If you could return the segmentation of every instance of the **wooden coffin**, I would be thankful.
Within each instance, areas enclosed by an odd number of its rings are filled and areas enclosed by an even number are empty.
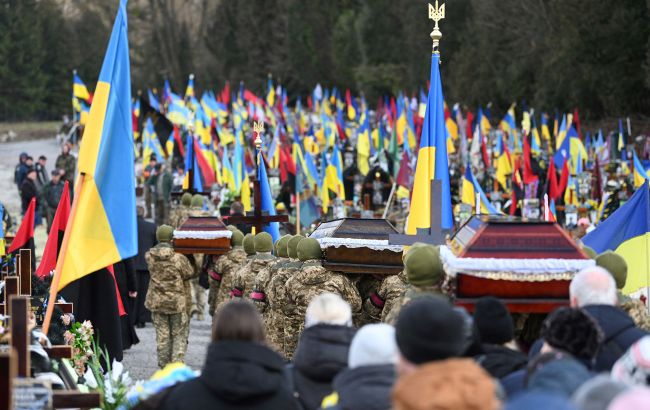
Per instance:
[[[230,240],[232,234],[219,218],[210,216],[190,216],[174,233],[173,242],[176,252],[186,254],[191,254],[198,253],[214,255],[221,255],[226,253],[231,249]]]
[[[403,269],[402,258],[402,247],[398,245],[388,245],[388,235],[398,232],[386,219],[343,218],[326,222],[322,222],[310,236],[318,240],[324,253],[324,259],[323,266],[329,270],[352,274],[397,274]]]
[[[441,254],[447,273],[451,276],[457,304],[463,306],[472,312],[477,298],[488,295],[500,298],[512,312],[529,313],[545,313],[569,304],[569,286],[572,276],[583,268],[594,265],[594,261],[590,259],[559,225],[549,222],[508,217],[481,215],[475,215],[466,222],[452,238],[449,245],[441,248]]]

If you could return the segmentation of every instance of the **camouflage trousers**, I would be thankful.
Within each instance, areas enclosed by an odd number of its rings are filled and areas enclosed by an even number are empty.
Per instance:
[[[155,203],[155,223],[159,226],[163,224],[167,224],[169,221],[169,203],[158,199]]]
[[[274,310],[270,310],[267,314],[268,318],[265,322],[267,327],[266,326],[267,334],[267,338],[269,342],[277,352],[284,354],[284,316],[283,312]]]
[[[174,314],[167,314],[152,312],[152,320],[156,332],[157,352],[158,364],[159,368],[163,368],[169,363],[179,362],[183,364],[185,354],[187,347],[187,338],[186,331],[189,327],[189,321],[185,312]]]
[[[205,290],[199,283],[198,278],[190,279],[192,294],[192,306],[191,310],[192,314],[196,313],[200,319],[203,317],[205,310],[206,298],[206,294]]]
[[[209,313],[212,317],[216,310],[218,303],[218,298],[221,282],[210,278],[209,281],[210,286],[208,294],[208,299]]]
[[[304,328],[304,316],[296,315],[287,315],[284,319],[284,355],[287,360],[291,360],[292,359],[298,344],[299,338],[301,333]]]

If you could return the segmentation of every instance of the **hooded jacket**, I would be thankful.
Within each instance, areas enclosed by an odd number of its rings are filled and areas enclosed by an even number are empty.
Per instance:
[[[527,365],[527,357],[520,352],[501,345],[487,344],[482,344],[483,353],[475,357],[476,362],[480,365],[493,377],[500,379],[514,372],[523,368]]]
[[[631,317],[624,311],[614,306],[604,305],[590,305],[583,307],[597,322],[604,334],[604,339],[596,359],[595,371],[610,371],[613,365],[628,349],[635,342],[648,334],[648,333],[636,327]]]
[[[304,329],[294,356],[293,373],[295,389],[304,408],[308,410],[319,408],[324,397],[333,391],[332,382],[336,375],[347,367],[349,346],[356,330],[347,326],[320,324]]]
[[[362,366],[352,369],[345,369],[334,379],[333,386],[338,396],[338,401],[336,405],[327,409],[334,410],[387,410],[391,409],[391,394],[396,375],[395,368],[393,364],[381,365]]]
[[[266,346],[251,342],[226,341],[213,343],[208,348],[208,352],[202,373],[199,377],[177,385],[164,400],[163,409],[190,410],[208,409],[233,410],[238,409],[257,410],[294,409],[298,408],[284,377],[284,364],[282,358]]]

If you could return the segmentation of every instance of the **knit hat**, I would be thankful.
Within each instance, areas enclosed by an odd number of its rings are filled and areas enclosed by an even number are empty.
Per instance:
[[[249,233],[244,236],[242,243],[244,250],[248,256],[256,254],[254,241],[254,237],[253,235]]]
[[[316,239],[312,238],[303,238],[298,244],[297,248],[298,258],[302,261],[313,259],[322,259],[322,251],[319,243]]]
[[[586,311],[576,308],[563,307],[555,310],[544,320],[540,334],[543,340],[552,347],[568,353],[580,360],[590,363],[593,361],[603,340],[603,334],[597,322]]]
[[[482,344],[483,343],[501,345],[513,340],[514,336],[514,325],[513,320],[504,303],[500,300],[491,296],[480,297],[475,306],[474,319],[475,323],[478,328]]]
[[[299,242],[303,239],[304,239],[304,236],[300,235],[295,235],[288,241],[287,248],[289,258],[296,259],[298,258],[297,247]]]
[[[568,399],[560,395],[537,391],[527,391],[516,396],[506,404],[503,410],[547,410],[551,409],[556,410],[578,410],[569,401]]]
[[[636,387],[631,389],[630,389],[617,397],[613,400],[608,410],[618,410],[641,409],[646,408],[650,402],[650,389],[646,388]]]
[[[433,286],[439,284],[444,279],[444,272],[440,258],[439,247],[429,245],[418,247],[408,252],[405,261],[405,269],[408,282],[417,287]]]
[[[174,228],[168,225],[162,225],[157,228],[156,233],[156,238],[158,242],[169,242],[172,240]]]
[[[621,289],[625,286],[627,275],[627,264],[624,258],[613,252],[608,250],[600,254],[595,258],[597,266],[602,267],[611,273],[615,280],[617,289]]]
[[[601,374],[594,377],[586,382],[576,390],[572,397],[573,404],[580,409],[599,410],[606,410],[615,397],[628,389],[628,385],[618,381],[613,380],[609,375]]]
[[[254,244],[256,253],[267,252],[271,252],[273,248],[273,241],[272,237],[269,233],[265,232],[260,232],[254,236]]]
[[[181,197],[181,205],[187,207],[189,207],[191,204],[192,198],[192,194],[188,193],[190,192],[185,192]]]
[[[611,372],[612,379],[629,384],[646,386],[650,386],[650,336],[645,336],[636,342],[627,350],[625,354],[618,359],[613,366]]]
[[[455,311],[447,300],[439,296],[422,296],[405,305],[398,316],[396,324],[396,342],[402,357],[415,364],[420,364],[456,356],[462,353],[464,333],[464,322],[460,314]]]
[[[398,352],[395,340],[395,328],[390,325],[382,323],[370,324],[364,326],[358,330],[351,343],[348,355],[348,367],[353,368],[364,366],[394,364],[397,362]]]
[[[276,256],[284,258],[288,258],[288,252],[287,245],[292,236],[290,235],[285,235],[276,241],[275,248]]]
[[[189,205],[193,208],[202,208],[203,206],[203,198],[200,194],[197,194],[193,195],[191,201],[191,205]]]
[[[593,376],[586,367],[581,363],[573,359],[566,358],[552,361],[542,367],[533,374],[528,385],[528,390],[535,390],[563,396],[569,398],[581,385]]]
[[[230,242],[231,242],[231,246],[241,246],[244,238],[244,236],[242,232],[238,230],[234,231],[233,231]]]
[[[596,259],[597,255],[597,254],[594,249],[588,246],[584,245],[582,245],[582,249],[587,255],[590,259]]]

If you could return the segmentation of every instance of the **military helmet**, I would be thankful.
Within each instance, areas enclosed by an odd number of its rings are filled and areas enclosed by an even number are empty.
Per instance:
[[[203,198],[200,194],[196,194],[192,196],[191,201],[191,207],[194,208],[202,208],[203,206]]]
[[[162,225],[157,228],[156,233],[156,238],[158,242],[170,242],[172,239],[174,230],[172,226],[166,225]]]
[[[244,236],[242,232],[238,230],[235,230],[232,234],[230,242],[232,247],[233,246],[241,246],[244,238]]]
[[[247,255],[255,255],[255,250],[254,237],[253,235],[249,233],[244,236],[242,243],[244,250],[245,251]]]
[[[185,192],[181,197],[181,205],[187,207],[189,207],[191,204],[192,198],[192,194],[188,193],[190,192]]]
[[[426,245],[414,248],[408,252],[405,262],[405,270],[408,281],[413,285],[418,287],[433,286],[441,283],[444,277],[444,271],[440,257],[440,251],[439,246]]]
[[[298,257],[297,247],[299,242],[303,239],[304,239],[304,236],[300,235],[296,235],[289,239],[287,246],[287,250],[289,258],[297,259]]]
[[[239,229],[234,225],[227,225],[226,228],[227,229],[232,232],[238,231]]]
[[[582,249],[585,254],[591,259],[596,259],[597,255],[594,249],[588,246],[584,245],[582,245]]]
[[[254,245],[256,253],[265,252],[271,252],[273,248],[273,242],[272,238],[270,234],[266,232],[259,232],[254,237]]]
[[[322,259],[322,251],[320,245],[316,239],[312,238],[304,238],[299,242],[297,247],[298,257],[301,261],[304,261],[312,259]]]
[[[431,246],[427,244],[422,242],[416,242],[409,247],[405,247],[403,251],[402,261],[405,263],[409,253],[413,251],[415,249],[420,248],[426,246]]]
[[[616,283],[617,289],[622,289],[625,285],[627,277],[627,271],[628,267],[624,258],[617,254],[609,250],[608,250],[598,255],[595,259],[597,265],[607,270],[614,278]]]
[[[284,258],[288,258],[288,244],[289,240],[293,237],[290,235],[285,235],[276,241],[275,248],[276,256]]]

